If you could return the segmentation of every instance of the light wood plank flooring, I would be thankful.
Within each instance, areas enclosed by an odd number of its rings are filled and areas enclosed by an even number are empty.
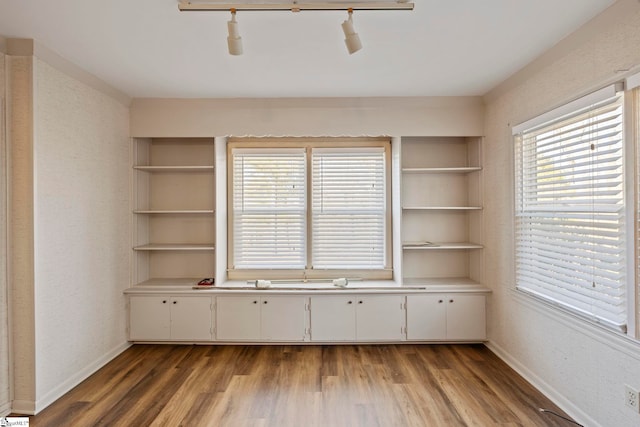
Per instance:
[[[420,345],[246,346],[136,345],[129,349],[31,420],[30,426],[259,426],[296,427],[381,426],[446,426],[570,426],[568,422],[538,411],[539,406],[562,412],[482,345]]]

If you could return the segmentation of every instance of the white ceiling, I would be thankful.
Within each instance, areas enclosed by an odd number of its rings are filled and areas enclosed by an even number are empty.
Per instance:
[[[0,2],[0,36],[32,38],[132,97],[196,97],[200,98],[259,97],[468,96],[484,94],[616,1],[614,0],[414,0],[414,11],[355,11],[353,20],[364,47],[352,56],[347,53],[340,24],[348,15],[343,11],[263,12],[238,12],[237,16],[244,47],[244,56],[228,55],[226,45],[228,12],[179,12],[177,0],[6,0]]]

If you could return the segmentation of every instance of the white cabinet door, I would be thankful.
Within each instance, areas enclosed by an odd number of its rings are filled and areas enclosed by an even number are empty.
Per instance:
[[[486,340],[486,317],[485,296],[479,295],[449,294],[447,297],[447,338],[453,340]]]
[[[356,298],[356,337],[358,341],[398,341],[403,339],[403,307],[404,297],[400,295],[369,295]]]
[[[443,340],[447,338],[447,331],[446,314],[447,304],[446,295],[436,294],[424,294],[420,295],[407,295],[407,340]]]
[[[422,295],[407,295],[407,340],[430,340],[481,341],[486,339],[486,330],[485,295],[448,294],[426,294]]]
[[[144,340],[148,341],[159,340],[166,340],[170,339],[170,296],[131,296],[129,299],[129,339],[132,341]]]
[[[404,297],[399,295],[386,295],[374,296],[349,295],[345,296],[325,296],[311,297],[311,341],[398,341],[402,339],[403,317],[402,303]]]
[[[216,304],[216,336],[218,340],[243,341],[256,341],[260,339],[260,297],[256,296],[218,296]]]
[[[212,338],[212,312],[211,307],[213,298],[204,296],[177,296],[171,298],[171,340],[210,341]]]
[[[355,304],[357,300],[356,296],[321,296],[311,297],[311,341],[354,341],[356,337]]]
[[[307,297],[299,296],[270,296],[260,298],[261,316],[261,337],[263,340],[276,341],[304,341],[307,322],[306,320],[307,316],[306,307]]]

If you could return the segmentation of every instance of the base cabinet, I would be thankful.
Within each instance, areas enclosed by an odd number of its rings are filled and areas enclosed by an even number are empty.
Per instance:
[[[129,294],[129,337],[130,341],[149,342],[285,342],[397,342],[406,341],[429,342],[453,341],[476,342],[486,340],[485,293],[452,293],[360,294],[355,293],[323,295],[299,294],[290,295],[248,294],[217,295],[161,294]]]
[[[404,296],[397,295],[364,296],[356,295],[347,296],[323,296],[311,297],[311,341],[399,341],[403,339],[403,331],[404,325],[403,318],[404,314],[403,310]]]
[[[207,296],[131,296],[129,300],[129,340],[134,341],[210,341],[212,337],[212,298]]]
[[[481,341],[486,339],[486,299],[483,295],[447,294],[425,294],[421,295],[407,295],[407,339],[419,341],[442,341],[446,340],[459,341]]]
[[[301,296],[218,296],[216,304],[216,339],[223,341],[305,341],[307,325],[307,297]]]

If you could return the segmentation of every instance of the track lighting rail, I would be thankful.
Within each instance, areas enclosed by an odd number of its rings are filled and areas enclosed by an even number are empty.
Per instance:
[[[414,3],[410,2],[397,1],[393,2],[359,2],[327,3],[266,3],[262,4],[252,3],[241,4],[231,3],[193,3],[185,1],[181,1],[178,6],[180,11],[229,11],[232,9],[239,11],[290,11],[294,12],[305,11],[332,11],[365,10],[414,10]]]

